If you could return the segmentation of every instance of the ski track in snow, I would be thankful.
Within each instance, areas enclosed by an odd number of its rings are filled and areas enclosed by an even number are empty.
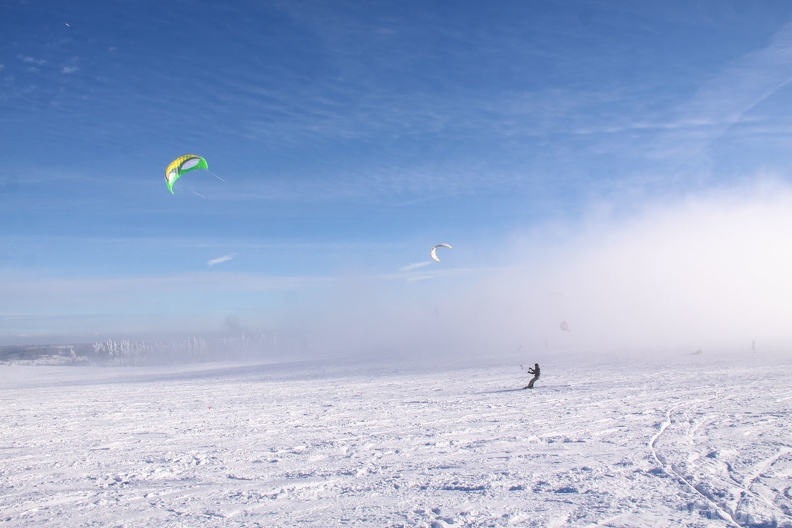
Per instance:
[[[687,365],[683,368],[632,364],[581,368],[547,363],[535,390],[517,390],[527,379],[517,366],[438,369],[354,367],[319,361],[280,365],[205,365],[186,367],[128,368],[0,366],[0,526],[248,527],[263,526],[460,526],[715,527],[792,528],[792,442],[788,392],[792,382],[792,365],[785,363],[747,367]]]

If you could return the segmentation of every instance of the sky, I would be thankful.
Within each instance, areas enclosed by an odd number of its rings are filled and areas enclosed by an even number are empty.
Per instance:
[[[686,353],[730,348],[792,350],[792,245],[792,4],[784,0],[755,2],[736,0],[633,2],[625,0],[373,2],[146,0],[110,0],[64,3],[53,0],[5,0],[0,12],[0,344],[263,333],[298,336],[318,350],[521,351],[539,355],[564,350]],[[188,153],[204,156],[210,169],[188,173],[168,193],[163,170],[171,160]],[[439,250],[440,263],[428,258],[432,245],[451,244]]]

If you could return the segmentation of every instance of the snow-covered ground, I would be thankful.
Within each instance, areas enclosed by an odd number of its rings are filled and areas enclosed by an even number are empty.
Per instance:
[[[441,368],[379,367],[327,361],[250,365],[207,364],[177,367],[123,368],[9,365],[0,369],[0,525],[20,527],[65,526],[187,527],[286,526],[599,526],[624,527],[719,526],[792,527],[792,363],[755,361],[751,364],[706,363],[703,357],[685,358],[676,366],[632,362],[585,366],[546,362],[535,391],[518,390],[529,378],[517,365]]]

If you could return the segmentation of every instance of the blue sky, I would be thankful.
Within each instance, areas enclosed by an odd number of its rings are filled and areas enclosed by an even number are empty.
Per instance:
[[[756,321],[773,321],[765,333],[778,347],[787,341],[782,318],[791,255],[777,252],[787,227],[792,160],[792,4],[785,1],[749,1],[309,2],[102,1],[73,2],[9,0],[0,9],[0,343],[249,332],[302,332],[346,346],[377,345],[411,334],[417,340],[440,329],[460,333],[460,343],[489,343],[491,334],[503,336],[504,343],[546,343],[561,321],[575,315],[577,346],[651,346],[654,328],[682,337],[668,346],[697,347],[730,320],[750,320],[732,342],[763,334]],[[737,266],[687,302],[682,285],[707,283],[713,269],[690,264],[691,250],[707,263],[722,240],[721,264],[734,262],[740,247],[759,241],[751,274]],[[188,152],[206,157],[210,171],[188,173],[168,194],[162,171],[172,159]],[[660,292],[678,291],[661,313],[645,308]],[[609,340],[628,317],[636,330],[633,340]],[[455,246],[430,265],[428,250],[441,241]],[[725,305],[715,295],[726,288],[735,310],[709,318]],[[675,320],[691,304],[702,321]],[[671,255],[663,266],[652,251],[666,244]],[[612,277],[613,259],[632,264],[618,277]],[[772,285],[757,286],[757,276],[770,277]],[[650,240],[644,254],[629,251]],[[737,291],[755,292],[739,303]]]

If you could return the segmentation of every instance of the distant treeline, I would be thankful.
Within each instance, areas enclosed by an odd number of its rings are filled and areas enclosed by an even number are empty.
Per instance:
[[[239,336],[216,338],[191,337],[178,340],[162,341],[108,340],[91,344],[61,345],[22,345],[0,346],[0,363],[23,363],[49,365],[55,364],[68,365],[144,366],[219,361],[251,360],[262,359],[280,354],[292,355],[293,352],[299,352],[292,343],[273,335],[262,334],[244,335]]]
[[[191,337],[181,340],[155,341],[110,340],[93,344],[93,361],[114,366],[136,366],[252,359],[274,353],[279,347],[276,337],[263,334],[227,338],[213,338]]]

